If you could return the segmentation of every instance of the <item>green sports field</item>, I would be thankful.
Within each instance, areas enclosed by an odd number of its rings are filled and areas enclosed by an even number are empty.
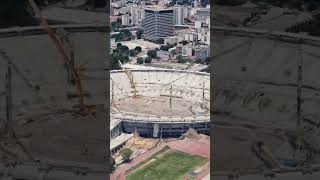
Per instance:
[[[186,175],[190,172],[203,165],[209,160],[203,157],[198,156],[194,156],[183,152],[177,151],[173,151],[163,155],[163,157],[155,156],[153,161],[143,167],[132,174],[131,174],[125,179],[130,180],[180,180]]]

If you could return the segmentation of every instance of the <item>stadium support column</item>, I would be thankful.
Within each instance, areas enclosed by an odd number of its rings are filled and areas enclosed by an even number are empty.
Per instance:
[[[154,123],[153,126],[153,137],[158,137],[159,131],[159,124],[158,123]]]

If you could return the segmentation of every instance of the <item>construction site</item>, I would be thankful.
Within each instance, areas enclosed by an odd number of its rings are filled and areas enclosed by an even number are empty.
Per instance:
[[[215,53],[213,57],[213,78],[214,86],[212,86],[213,129],[212,136],[213,140],[212,149],[213,168],[211,170],[211,177],[220,179],[316,179],[319,175],[319,141],[319,112],[317,107],[319,103],[319,60],[320,38],[311,36],[306,33],[297,34],[285,32],[287,28],[308,20],[312,16],[307,13],[297,13],[293,14],[285,13],[283,9],[279,8],[272,9],[260,17],[255,17],[255,23],[247,19],[249,23],[245,27],[242,22],[246,19],[246,13],[252,7],[247,4],[242,6],[226,7],[220,6],[216,7],[216,19],[212,20],[215,25],[211,29],[213,40],[213,48]],[[225,13],[227,9],[233,9],[229,15]],[[280,15],[273,15],[276,11],[281,12]],[[280,23],[286,18],[286,23]],[[272,25],[277,22],[279,26]]]
[[[0,30],[0,143],[0,179],[22,179],[26,180],[39,179],[105,179],[107,172],[106,165],[108,161],[106,154],[106,149],[105,126],[106,122],[105,97],[106,84],[105,65],[106,39],[105,41],[107,25],[100,23],[84,23],[57,25],[48,25],[48,18],[44,17],[40,9],[33,0],[29,0],[31,10],[41,23],[41,26],[14,27]]]
[[[186,143],[180,139],[187,131],[194,131],[195,135],[193,137],[204,139],[205,146],[201,146],[207,153],[206,155],[200,154],[201,150],[195,148],[191,154],[209,157],[210,113],[210,77],[208,73],[165,69],[124,69],[111,71],[110,76],[110,102],[111,106],[110,113],[111,120],[110,127],[110,139],[111,141],[110,150],[119,167],[111,175],[111,179],[119,178],[124,179],[134,172],[128,172],[131,166],[131,168],[144,159],[159,151],[160,147],[167,145],[174,149],[186,151],[192,141],[196,147],[201,142],[196,140],[185,140]],[[128,148],[134,151],[132,158],[134,162],[121,165],[122,159],[119,150]],[[206,171],[208,174],[209,165],[207,165]],[[200,133],[199,137],[196,133]]]

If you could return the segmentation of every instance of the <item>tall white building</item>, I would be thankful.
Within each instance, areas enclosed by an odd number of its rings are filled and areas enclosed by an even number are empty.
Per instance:
[[[197,20],[205,23],[208,17],[209,19],[210,17],[210,9],[206,8],[200,8],[202,9],[198,9],[197,8],[196,13]]]
[[[123,15],[122,16],[122,25],[128,26],[130,23],[130,19],[129,14],[125,14]]]
[[[190,12],[189,14],[189,10],[187,6],[183,6],[178,5],[174,6],[174,12],[175,18],[174,16],[175,20],[175,25],[183,25],[184,23],[184,19],[189,16]]]
[[[182,56],[189,57],[193,56],[192,55],[192,46],[190,45],[184,45],[186,46],[182,46]]]
[[[143,6],[136,6],[134,12],[135,10],[135,17],[136,15],[135,19],[135,23],[134,25],[142,26],[144,17],[144,10]]]
[[[184,10],[183,6],[175,6],[174,9],[175,21],[175,25],[183,25],[184,23]]]

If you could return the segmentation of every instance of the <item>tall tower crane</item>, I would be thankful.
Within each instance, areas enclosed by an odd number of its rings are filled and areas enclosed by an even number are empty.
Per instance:
[[[56,36],[55,32],[50,26],[44,17],[43,17],[41,12],[34,0],[28,0],[29,3],[32,9],[39,17],[41,21],[42,26],[44,27],[50,38],[54,43],[60,53],[63,57],[63,59],[69,69],[71,74],[73,77],[77,90],[79,105],[79,113],[83,115],[86,115],[92,112],[94,112],[94,108],[91,106],[85,105],[84,100],[84,95],[83,91],[82,82],[79,74],[77,69],[74,66],[72,54],[64,45],[64,43]]]

